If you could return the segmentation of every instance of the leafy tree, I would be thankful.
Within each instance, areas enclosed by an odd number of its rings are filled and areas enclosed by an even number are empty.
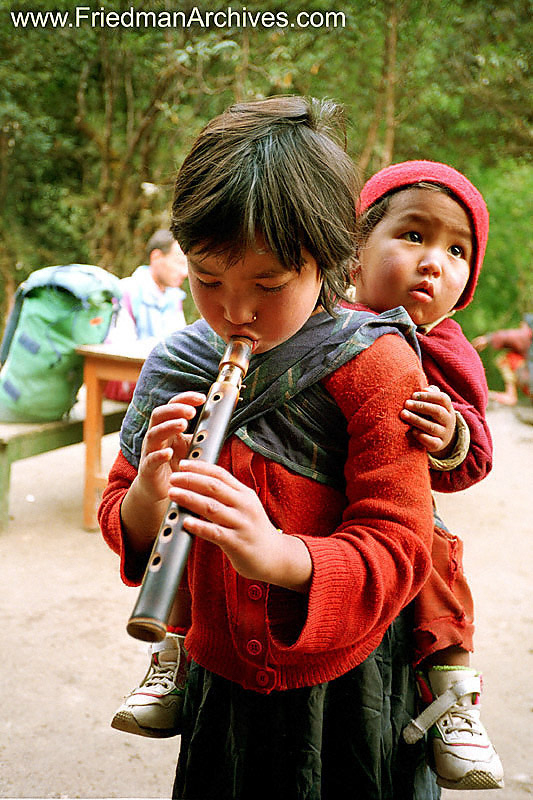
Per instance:
[[[533,209],[533,171],[530,166],[509,160],[500,162],[496,168],[480,169],[471,176],[484,195],[490,214],[490,230],[486,256],[473,303],[457,316],[467,335],[471,337],[491,330],[508,327],[518,327],[523,314],[533,310],[533,282],[532,278],[533,246],[530,232]]]
[[[285,13],[290,23],[300,11],[315,15],[331,12],[331,2],[286,0],[282,6],[251,0],[244,5],[231,5],[248,23],[229,27],[100,27],[14,28],[7,0],[0,2],[0,304],[32,269],[52,263],[83,261],[100,264],[122,276],[143,259],[144,243],[154,229],[168,222],[174,172],[201,125],[232,102],[285,93],[335,97],[346,105],[349,120],[348,147],[364,177],[388,163],[409,158],[428,158],[447,162],[468,174],[488,197],[491,214],[491,235],[479,293],[472,308],[464,313],[464,324],[471,335],[519,314],[515,309],[530,302],[533,282],[527,239],[525,199],[531,188],[531,87],[529,75],[531,0],[368,0],[364,3],[338,2],[335,9],[345,15],[345,26],[329,27],[253,24],[259,13]],[[168,14],[176,4],[165,0],[147,3],[142,10]],[[122,13],[132,7],[123,0],[108,0],[105,9]],[[49,10],[74,13],[67,0],[48,1]],[[196,6],[189,1],[179,6],[188,13]],[[28,0],[19,9],[35,8]]]

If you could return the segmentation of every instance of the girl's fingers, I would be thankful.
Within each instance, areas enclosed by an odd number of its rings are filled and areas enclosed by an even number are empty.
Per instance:
[[[186,509],[210,522],[221,525],[230,526],[233,521],[233,517],[232,510],[218,499],[195,491],[182,489],[178,487],[172,487],[169,493],[170,499],[177,503],[182,508]]]
[[[145,438],[153,445],[160,445],[165,441],[178,434],[184,433],[188,426],[188,421],[182,418],[177,419],[171,419],[164,422],[161,422],[148,428]]]
[[[174,397],[165,405],[156,407],[152,412],[150,422],[150,426],[154,426],[166,421],[183,418],[189,421],[196,415],[196,408],[204,403],[206,398],[203,394],[195,392],[187,392]]]
[[[224,549],[229,532],[224,526],[214,524],[201,518],[190,516],[186,516],[183,521],[184,529],[189,533],[216,544]]]
[[[179,394],[174,396],[169,400],[169,404],[178,403],[183,403],[188,404],[194,406],[198,406],[204,404],[206,400],[206,396],[204,393],[193,391],[189,391],[187,392],[183,392]]]
[[[242,516],[246,515],[248,508],[257,496],[247,487],[242,484],[223,468],[203,462],[181,460],[178,472],[172,473],[169,496],[183,507],[211,522],[230,527],[237,525]]]
[[[149,452],[162,447],[174,437],[184,434],[188,427],[189,423],[195,416],[197,412],[196,407],[205,403],[205,395],[195,392],[188,392],[176,396],[166,405],[155,408],[152,413],[145,438],[145,451]]]
[[[172,448],[163,448],[146,454],[142,462],[142,471],[145,476],[155,473],[162,465],[170,462],[173,455],[173,451]]]
[[[213,492],[209,491],[214,487],[195,482],[186,489],[179,486],[171,486],[168,496],[180,506],[210,522],[230,527],[236,525],[239,512],[233,502],[227,502],[227,498],[223,497],[220,491]]]
[[[215,479],[236,490],[244,490],[247,488],[229,472],[224,468],[215,464],[210,464],[202,460],[184,459],[180,464],[180,472],[187,472],[192,474],[201,475],[205,477]]]

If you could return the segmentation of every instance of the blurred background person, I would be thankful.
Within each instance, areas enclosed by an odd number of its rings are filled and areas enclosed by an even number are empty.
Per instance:
[[[533,359],[533,314],[526,314],[519,328],[498,330],[475,338],[472,343],[476,350],[480,352],[489,346],[501,352],[494,361],[504,382],[504,392],[490,391],[489,397],[499,403],[512,406],[518,402],[518,392],[520,391],[529,398],[533,397],[531,382],[533,377],[531,363]]]
[[[147,244],[147,264],[139,266],[130,277],[124,278],[121,282],[123,294],[119,311],[106,341],[120,348],[130,348],[132,342],[142,343],[142,349],[148,354],[156,342],[186,325],[183,304],[186,294],[181,287],[187,276],[187,259],[169,230],[160,229],[153,234]],[[131,400],[135,384],[130,382],[116,382],[106,384],[105,394],[108,398],[127,402]]]

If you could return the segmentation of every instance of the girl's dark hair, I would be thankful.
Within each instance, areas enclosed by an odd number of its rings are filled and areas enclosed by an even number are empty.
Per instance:
[[[331,313],[337,298],[344,298],[349,282],[349,269],[355,245],[355,200],[358,188],[354,165],[345,152],[346,138],[343,109],[333,101],[291,96],[233,105],[213,120],[202,130],[180,168],[176,181],[173,201],[171,231],[186,254],[193,249],[202,254],[223,254],[231,265],[249,248],[258,249],[257,234],[262,235],[266,245],[285,268],[300,271],[304,263],[302,247],[316,259],[323,281],[320,303]]]

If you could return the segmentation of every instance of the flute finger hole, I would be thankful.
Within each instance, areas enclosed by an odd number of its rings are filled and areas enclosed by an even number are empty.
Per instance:
[[[159,554],[155,554],[152,559],[149,566],[149,570],[153,572],[158,571],[160,568],[162,564],[162,559],[160,555]]]
[[[202,452],[200,448],[196,448],[190,452],[188,457],[192,459],[199,459],[201,455],[201,451]]]

